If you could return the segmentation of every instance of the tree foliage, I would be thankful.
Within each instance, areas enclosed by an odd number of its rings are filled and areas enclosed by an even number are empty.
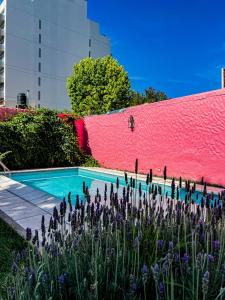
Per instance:
[[[157,90],[152,87],[149,87],[142,93],[131,91],[130,94],[130,105],[133,106],[142,104],[147,103],[152,103],[161,101],[166,100],[168,99],[167,95],[164,92],[160,91]]]
[[[71,100],[71,106],[74,114],[81,116],[95,114],[99,114],[129,106],[129,97],[130,83],[127,74],[122,66],[118,64],[118,62],[110,56],[96,59],[90,58],[82,59],[79,64],[74,65],[72,75],[68,78],[67,83],[68,94]]]
[[[83,155],[80,150],[72,127],[66,124],[57,117],[57,112],[45,109],[41,109],[34,112],[21,113],[15,116],[10,120],[6,122],[0,122],[0,153],[4,153],[8,151],[8,155],[4,157],[4,162],[10,169],[33,168],[40,167],[63,166],[77,165],[78,164],[83,163]]]

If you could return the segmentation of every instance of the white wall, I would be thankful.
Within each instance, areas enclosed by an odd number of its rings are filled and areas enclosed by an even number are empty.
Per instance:
[[[87,19],[87,2],[84,0],[7,0],[6,19],[6,36],[5,45],[6,49],[5,54],[6,59],[5,78],[5,90],[6,106],[15,106],[17,94],[25,91],[30,90],[30,103],[34,106],[40,104],[41,106],[60,109],[70,109],[70,104],[66,88],[66,78],[71,74],[73,64],[78,62],[83,58],[88,56],[90,50],[92,57],[98,57],[110,54],[110,44],[107,38],[100,35],[98,25],[92,22]],[[38,77],[41,76],[41,87],[38,86]],[[41,58],[37,55],[40,47],[42,52]],[[38,71],[38,63],[41,62],[41,72]],[[38,90],[41,94],[41,98],[38,102]],[[91,49],[89,47],[89,38],[92,42]],[[39,44],[39,34],[41,34],[41,44]],[[41,29],[39,29],[39,20],[41,20]]]

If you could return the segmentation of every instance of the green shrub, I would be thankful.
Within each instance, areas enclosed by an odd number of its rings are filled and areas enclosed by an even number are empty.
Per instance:
[[[97,163],[99,162],[95,160],[92,156],[88,155],[84,155],[84,161],[82,165],[82,166],[87,167],[100,167],[99,163]]]
[[[5,164],[11,169],[33,168],[48,167],[52,167],[78,165],[83,162],[83,155],[79,148],[76,137],[72,127],[66,124],[59,119],[56,112],[48,109],[41,109],[34,112],[26,113],[22,113],[15,116],[8,122],[0,122],[0,153],[11,151],[4,160]]]

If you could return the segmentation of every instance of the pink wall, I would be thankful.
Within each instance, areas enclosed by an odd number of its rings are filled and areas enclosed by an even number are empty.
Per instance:
[[[181,176],[186,179],[201,180],[202,175],[208,183],[220,184],[225,186],[225,89],[221,90],[184,97],[153,104],[146,104],[126,109],[124,112],[106,115],[88,117],[84,119],[85,127],[78,134],[85,134],[85,143],[88,143],[92,154],[104,167],[116,169],[134,171],[135,158],[139,158],[139,171],[145,173],[152,167],[155,175],[162,175],[164,165],[166,165],[169,177],[177,177]],[[135,122],[135,128],[133,132],[128,128],[128,120],[130,115],[133,115]]]

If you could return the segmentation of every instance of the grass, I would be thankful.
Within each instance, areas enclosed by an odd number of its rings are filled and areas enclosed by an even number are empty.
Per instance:
[[[4,295],[6,285],[6,281],[7,275],[11,269],[12,264],[14,259],[15,259],[15,253],[25,248],[26,244],[25,240],[17,234],[13,228],[12,228],[7,224],[0,218],[0,300]]]

